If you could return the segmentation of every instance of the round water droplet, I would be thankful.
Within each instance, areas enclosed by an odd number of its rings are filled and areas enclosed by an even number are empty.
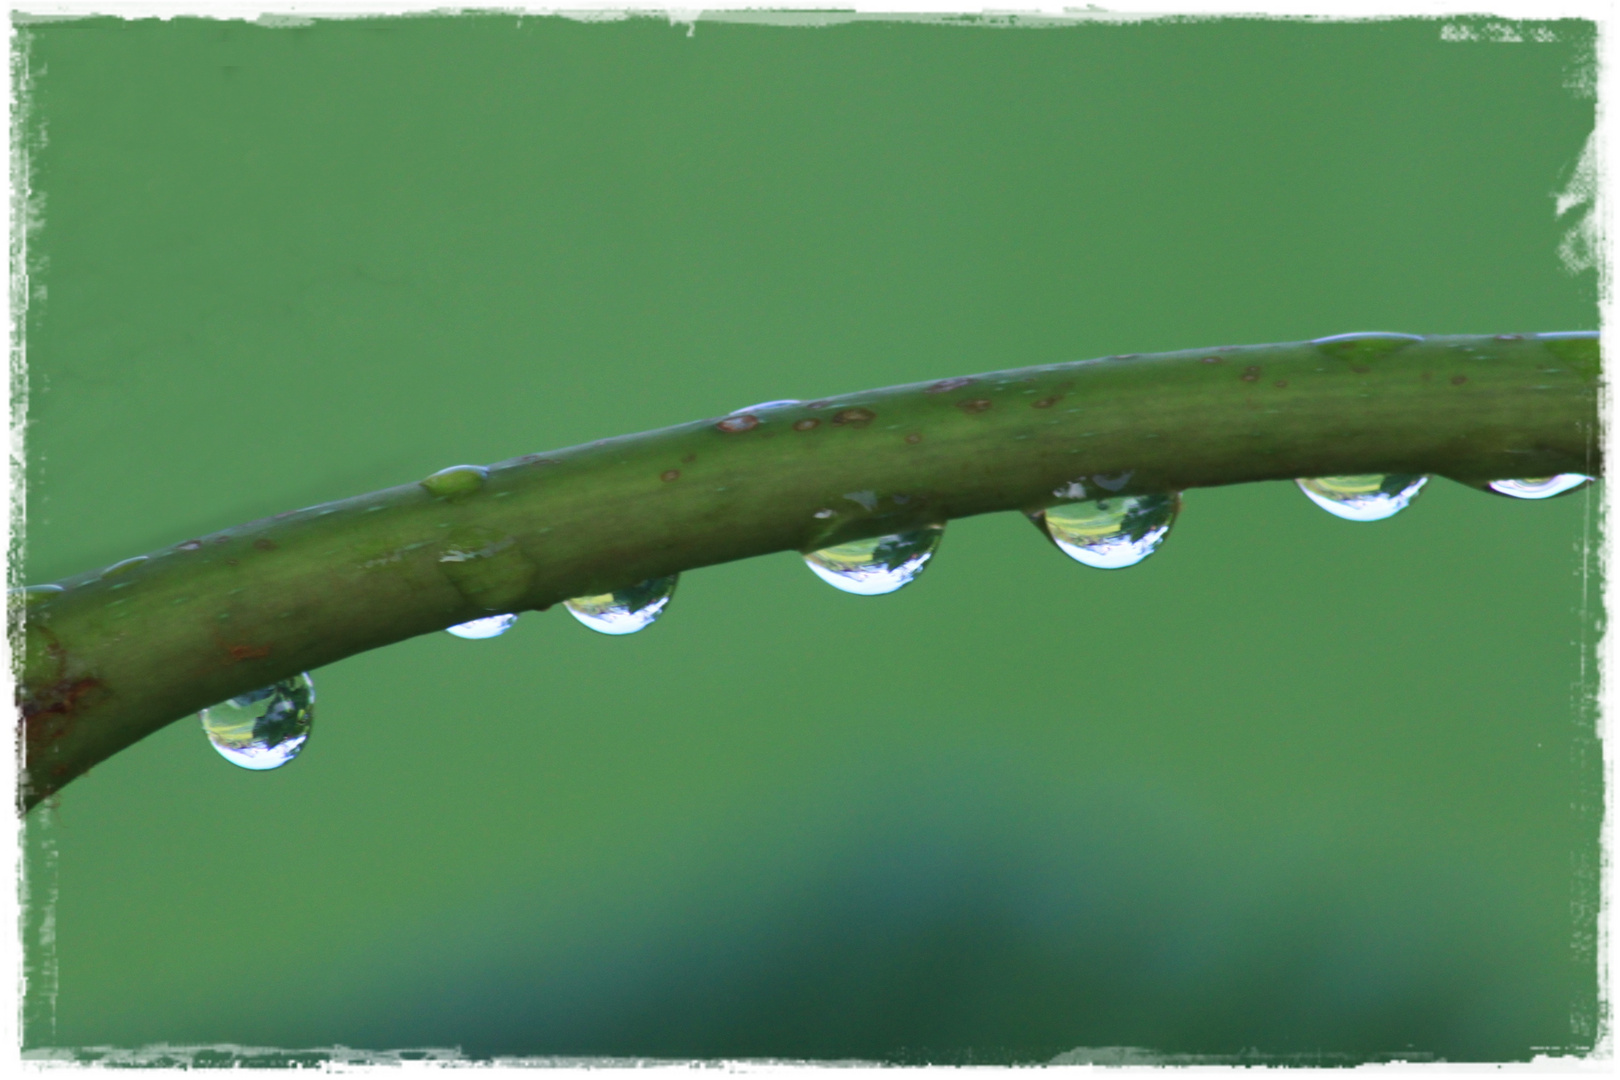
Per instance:
[[[1169,531],[1180,509],[1180,494],[1150,495],[1119,496],[1062,504],[1047,509],[1035,519],[1064,553],[1085,565],[1106,569],[1123,568],[1137,564],[1155,551]]]
[[[1353,521],[1374,521],[1388,518],[1406,508],[1427,482],[1428,476],[1408,474],[1370,474],[1296,480],[1297,485],[1314,503],[1338,517]]]
[[[216,750],[230,762],[244,768],[261,771],[282,767],[299,754],[310,736],[313,718],[314,686],[308,673],[304,673],[202,710],[199,716],[204,731]]]
[[[1537,500],[1546,499],[1569,493],[1592,482],[1592,478],[1582,474],[1561,474],[1552,477],[1540,478],[1495,480],[1489,483],[1489,488],[1495,493],[1519,499]]]
[[[826,548],[804,554],[805,562],[817,576],[840,590],[857,595],[880,595],[893,592],[917,578],[933,555],[943,535],[944,525],[934,524],[916,530],[855,541]]]
[[[665,609],[677,584],[679,574],[647,580],[621,590],[606,594],[574,598],[565,602],[566,608],[585,626],[604,634],[621,635],[637,632],[658,619]]]
[[[497,637],[511,628],[517,620],[518,615],[508,613],[476,619],[446,628],[448,633],[462,638],[474,640]]]
[[[797,399],[778,399],[734,410],[729,415],[735,415],[800,405],[801,401]]]

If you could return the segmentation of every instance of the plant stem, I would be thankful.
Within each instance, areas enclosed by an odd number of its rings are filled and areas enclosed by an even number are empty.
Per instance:
[[[1477,486],[1491,479],[1597,472],[1598,343],[1593,337],[1530,336],[1365,339],[1235,347],[1083,361],[884,389],[690,423],[479,467],[459,467],[413,483],[237,526],[28,592],[12,613],[23,625],[24,809],[156,729],[222,700],[358,653],[493,613],[534,609],[689,569],[788,549],[805,550],[975,514],[1043,509],[1077,479],[1093,497],[1301,477],[1381,473],[1435,473]]]

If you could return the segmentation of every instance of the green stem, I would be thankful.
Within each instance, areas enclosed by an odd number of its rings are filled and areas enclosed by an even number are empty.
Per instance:
[[[200,708],[344,657],[497,612],[529,610],[693,568],[784,550],[808,550],[957,517],[1049,506],[1072,480],[1125,475],[1119,495],[1299,477],[1381,473],[1435,473],[1477,486],[1488,479],[1597,472],[1598,342],[1592,337],[1399,337],[1222,348],[1066,363],[886,389],[667,428],[474,468],[234,527],[30,591],[14,613],[26,626],[20,694],[25,724],[24,807],[31,806],[115,752]]]

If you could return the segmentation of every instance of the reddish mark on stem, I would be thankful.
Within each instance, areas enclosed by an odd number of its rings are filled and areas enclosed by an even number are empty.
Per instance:
[[[833,415],[832,422],[836,425],[845,425],[857,427],[863,427],[876,418],[876,414],[871,410],[861,407],[851,407],[839,411]]]
[[[715,428],[724,433],[739,433],[752,430],[760,426],[758,418],[750,414],[744,414],[737,416],[730,416],[716,423]]]
[[[922,438],[921,434],[917,433],[910,433],[905,436],[904,441],[909,444],[915,444],[920,442]]]
[[[248,660],[264,658],[270,655],[272,651],[271,646],[253,646],[242,644],[228,646],[227,650],[233,663]]]

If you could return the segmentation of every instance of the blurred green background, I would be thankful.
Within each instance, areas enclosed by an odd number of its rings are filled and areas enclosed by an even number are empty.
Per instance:
[[[1436,480],[1407,514],[1370,526],[1331,519],[1286,483],[1195,491],[1165,548],[1135,570],[1106,573],[1072,564],[1014,515],[956,521],[924,578],[884,599],[835,593],[788,554],[689,573],[664,620],[631,639],[590,634],[557,608],[483,643],[435,634],[318,670],[317,730],[301,759],[269,775],[231,768],[185,720],[106,762],[32,819],[28,1045],[460,1046],[469,1055],[761,1056],[951,1062],[1042,1061],[1079,1047],[1134,1046],[1168,1054],[1506,1059],[1591,1046],[1597,1020],[1595,933],[1601,774],[1591,706],[1597,497],[1518,504]],[[226,525],[479,462],[712,415],[749,403],[1085,357],[1372,330],[1480,333],[1595,328],[1597,277],[1563,267],[1555,203],[1593,126],[1590,24],[1517,25],[1518,40],[1444,41],[1440,22],[1203,21],[1019,29],[869,21],[820,28],[480,16],[261,25],[197,20],[44,22],[25,27],[31,157],[41,225],[30,238],[27,580],[46,581]]]

